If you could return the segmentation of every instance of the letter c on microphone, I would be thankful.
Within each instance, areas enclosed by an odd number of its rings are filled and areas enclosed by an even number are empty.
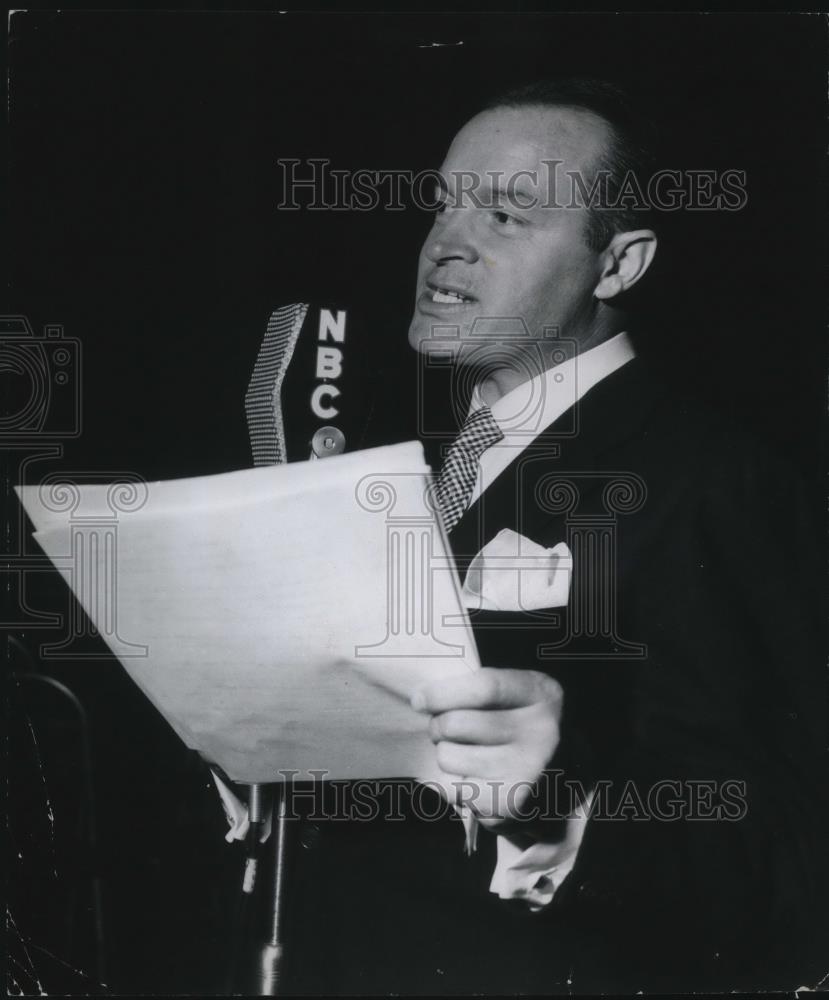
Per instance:
[[[311,408],[314,415],[323,420],[337,416],[339,412],[330,402],[326,405],[325,401],[334,399],[340,395],[340,389],[333,385],[323,383],[316,386],[311,397]]]

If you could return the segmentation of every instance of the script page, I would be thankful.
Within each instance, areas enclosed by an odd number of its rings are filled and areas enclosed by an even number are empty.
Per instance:
[[[169,483],[146,484],[146,502],[105,530],[95,527],[94,512],[111,486],[85,485],[71,515],[60,511],[37,486],[17,490],[38,531],[34,534],[126,670],[184,741],[238,782],[270,782],[286,777],[336,779],[398,777],[442,780],[427,732],[428,718],[411,710],[408,699],[420,684],[478,668],[478,659],[444,537],[429,500],[430,476],[419,445],[412,443],[313,461]]]

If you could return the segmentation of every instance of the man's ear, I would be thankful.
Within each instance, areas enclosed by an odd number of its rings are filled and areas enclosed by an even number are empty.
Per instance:
[[[602,255],[602,273],[594,292],[595,297],[603,300],[610,299],[632,287],[644,274],[650,265],[656,251],[657,239],[653,230],[644,229],[616,234]]]

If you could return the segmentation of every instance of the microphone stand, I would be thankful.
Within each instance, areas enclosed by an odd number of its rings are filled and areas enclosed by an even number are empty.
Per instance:
[[[284,952],[283,927],[284,921],[287,842],[287,798],[285,786],[276,786],[273,808],[273,854],[274,864],[270,913],[269,912],[270,934],[265,944],[261,949],[259,959],[258,996],[277,996],[282,979]]]
[[[248,920],[249,902],[255,886],[260,852],[260,838],[265,816],[265,789],[273,788],[272,813],[272,834],[273,868],[269,916],[269,932],[266,942],[259,949],[254,996],[278,996],[283,982],[285,950],[284,935],[288,840],[287,807],[287,790],[285,784],[270,785],[255,783],[250,785],[249,808],[250,825],[246,840],[247,853],[239,916],[236,922],[236,942],[233,950],[234,960],[231,968],[236,969]],[[326,426],[317,430],[311,441],[311,461],[342,453],[345,447],[345,437],[338,428]]]
[[[245,861],[238,907],[234,927],[226,992],[233,995],[278,996],[284,970],[284,938],[288,837],[287,793],[283,784],[249,784],[249,827],[245,840]],[[269,810],[272,817],[271,837],[273,868],[268,905],[266,942],[256,947],[256,963],[252,971],[245,968],[251,953],[247,943],[252,931],[251,925],[260,915],[258,905],[254,905],[262,852],[261,836]],[[240,974],[245,982],[238,983]]]

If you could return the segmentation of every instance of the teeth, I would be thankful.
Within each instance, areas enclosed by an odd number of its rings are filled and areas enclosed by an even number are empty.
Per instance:
[[[462,295],[453,291],[444,292],[444,291],[437,290],[433,293],[432,300],[434,303],[455,304],[466,301]]]

